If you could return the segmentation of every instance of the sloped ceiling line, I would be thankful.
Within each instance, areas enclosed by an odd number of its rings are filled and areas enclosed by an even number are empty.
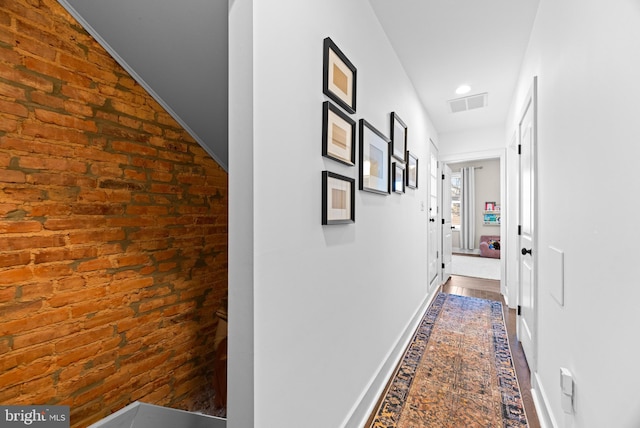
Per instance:
[[[157,25],[158,20],[173,22],[176,27],[180,27],[175,10],[158,8],[140,1],[134,3],[139,5],[138,12],[146,10],[155,15],[147,20],[154,21],[153,25],[135,25],[145,18],[138,15],[132,15],[120,1],[92,2],[73,0],[57,0],[109,54],[191,135],[224,170],[228,172],[228,23],[228,4],[226,0],[204,3],[199,0],[190,0],[191,16],[204,13],[212,17],[212,25],[204,32],[199,33],[197,27],[182,26],[179,33],[169,25]],[[191,45],[194,38],[205,39],[201,41],[211,47],[208,52],[197,49],[180,50],[180,58],[175,60],[176,50],[155,45],[156,50],[150,49],[149,42],[157,39],[157,32],[172,32],[168,37],[184,36],[184,41],[177,40],[175,44]],[[203,64],[203,56],[211,56],[204,59],[206,66],[200,74],[186,76],[178,72],[165,71],[176,61],[188,64]],[[178,1],[177,7],[184,9],[186,4]],[[121,37],[123,33],[129,35],[124,41]],[[110,13],[104,13],[107,7]]]

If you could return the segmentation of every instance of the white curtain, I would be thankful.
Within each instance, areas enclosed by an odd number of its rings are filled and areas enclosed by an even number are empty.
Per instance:
[[[474,249],[475,239],[475,172],[474,167],[461,168],[461,249]]]

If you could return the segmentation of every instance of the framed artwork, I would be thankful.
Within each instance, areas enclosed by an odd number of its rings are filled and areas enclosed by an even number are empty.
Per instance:
[[[405,153],[407,149],[407,126],[399,117],[395,112],[391,112],[391,124],[390,128],[391,130],[392,152],[393,157],[399,161],[404,162],[405,160]]]
[[[328,101],[323,102],[323,120],[322,143],[322,155],[347,165],[351,166],[355,165],[356,135],[356,123],[337,107]]]
[[[355,222],[355,181],[354,179],[327,171],[322,171],[322,225],[327,225],[351,223]]]
[[[418,187],[418,158],[414,155],[408,151],[406,153],[406,186],[410,188],[414,188],[414,189]]]
[[[359,172],[360,174],[359,189],[381,194],[390,194],[390,140],[364,119],[360,119],[359,126],[360,149],[359,152]]]
[[[405,169],[404,165],[397,162],[394,162],[392,166],[393,176],[392,182],[393,184],[393,191],[396,193],[405,193]]]
[[[323,92],[340,106],[350,113],[355,113],[356,109],[356,69],[343,53],[331,39],[328,37],[324,39],[323,54],[323,64],[324,68],[323,77]]]

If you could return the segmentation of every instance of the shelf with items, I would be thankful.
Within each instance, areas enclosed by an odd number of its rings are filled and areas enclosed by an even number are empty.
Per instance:
[[[500,211],[492,210],[485,210],[483,213],[483,223],[484,225],[488,225],[499,226],[500,224],[501,216],[501,212]]]

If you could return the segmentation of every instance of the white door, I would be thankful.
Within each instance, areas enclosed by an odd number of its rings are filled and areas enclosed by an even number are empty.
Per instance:
[[[537,304],[536,281],[536,266],[537,252],[535,236],[535,203],[536,141],[537,79],[534,79],[532,88],[527,98],[526,104],[519,123],[519,150],[520,156],[519,179],[520,185],[519,234],[520,242],[519,267],[520,273],[519,280],[518,337],[522,344],[525,355],[531,369],[535,371],[536,363],[536,324]]]
[[[442,169],[441,181],[442,183],[441,189],[442,225],[442,230],[441,234],[442,238],[442,284],[449,280],[451,274],[452,252],[452,228],[451,205],[451,177],[452,173],[451,169],[448,165],[444,165]]]
[[[429,176],[429,196],[428,252],[428,264],[429,286],[430,291],[435,286],[439,285],[438,281],[439,271],[439,255],[438,222],[438,190],[439,184],[437,179],[438,175],[438,164],[437,160],[438,156],[437,149],[431,141],[430,149]]]

